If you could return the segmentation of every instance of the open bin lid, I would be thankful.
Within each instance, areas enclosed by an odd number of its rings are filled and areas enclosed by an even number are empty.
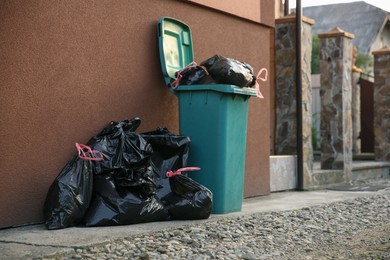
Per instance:
[[[169,85],[172,79],[176,79],[175,73],[194,61],[191,32],[188,25],[176,19],[168,17],[164,17],[159,19],[158,30],[160,61],[166,85]],[[249,88],[240,88],[234,85],[218,84],[206,84],[204,85],[182,85],[175,91],[203,91],[207,90],[233,94],[238,94],[250,96],[256,96],[256,92],[255,89]]]
[[[165,18],[160,18],[158,26],[159,49],[160,55],[160,60],[163,74],[167,85],[170,83],[171,79],[175,79],[175,73],[191,63],[194,59],[191,34],[189,26],[182,22],[178,20],[167,17],[163,17]]]

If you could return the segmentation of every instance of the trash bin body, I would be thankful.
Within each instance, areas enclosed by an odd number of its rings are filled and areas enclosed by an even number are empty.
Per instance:
[[[240,211],[242,206],[244,183],[247,124],[249,95],[228,92],[238,87],[228,85],[193,85],[189,86],[182,86],[174,93],[178,96],[179,102],[179,125],[181,134],[191,137],[191,143],[189,155],[189,165],[194,166],[199,166],[202,170],[198,172],[189,173],[189,176],[211,190],[213,194],[213,207],[212,212],[216,214]]]
[[[172,92],[178,97],[179,105],[179,123],[180,133],[191,138],[188,162],[190,166],[196,166],[201,168],[200,172],[189,173],[189,176],[212,191],[213,195],[213,206],[212,213],[219,214],[240,211],[242,206],[244,184],[247,128],[248,108],[249,96],[256,96],[256,90],[249,88],[241,88],[232,85],[216,84],[207,84],[203,85],[181,85]],[[170,83],[175,77],[175,72],[183,68],[193,61],[192,41],[189,27],[180,21],[170,18],[161,18],[158,27],[160,55],[161,64],[166,84]]]

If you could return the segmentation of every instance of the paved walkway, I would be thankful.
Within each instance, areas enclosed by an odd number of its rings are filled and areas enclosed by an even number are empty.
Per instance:
[[[59,230],[48,231],[43,225],[33,225],[15,228],[11,228],[0,230],[0,259],[27,259],[40,256],[53,254],[57,252],[65,252],[75,247],[85,246],[103,243],[132,236],[133,235],[176,228],[197,223],[212,221],[218,218],[226,218],[258,213],[265,212],[289,210],[351,199],[362,196],[371,196],[383,192],[390,192],[387,188],[386,190],[360,192],[324,190],[320,191],[308,191],[300,192],[294,191],[273,193],[267,196],[245,199],[243,203],[242,211],[228,214],[218,215],[212,215],[208,220],[186,221],[175,221],[157,222],[123,226],[97,227],[95,228],[75,227]]]

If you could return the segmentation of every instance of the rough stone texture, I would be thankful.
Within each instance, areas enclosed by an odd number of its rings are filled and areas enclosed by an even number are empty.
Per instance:
[[[353,182],[365,181],[370,180],[390,180],[390,163],[388,162],[374,162],[377,164],[373,165],[369,164],[363,165],[365,164],[354,166],[352,177]]]
[[[296,134],[297,129],[296,114],[296,94],[295,81],[296,61],[295,63],[296,52],[295,48],[296,42],[295,36],[296,32],[295,23],[284,23],[280,24],[276,24],[275,42],[276,70],[276,123],[275,146],[275,155],[294,155],[297,153]]]
[[[296,24],[290,20],[289,22],[276,24],[275,44],[276,56],[276,123],[275,146],[275,153],[278,155],[297,155],[297,143],[296,136],[297,126],[296,115],[297,111],[296,96],[296,60],[296,45]],[[302,36],[301,34],[302,56],[301,60],[302,68],[302,119],[303,157],[304,185],[309,185],[311,181],[311,174],[313,166],[313,151],[311,137],[312,120],[311,103],[312,94],[311,85],[311,58],[312,42],[311,23],[302,21]]]
[[[325,189],[337,185],[353,185],[359,184],[363,182],[374,181],[390,181],[390,162],[382,162],[367,160],[358,160],[353,162],[351,177],[349,183],[345,183],[344,169],[335,170],[331,169],[321,169],[321,162],[314,162],[312,177],[312,182],[309,188],[310,190],[321,189]]]
[[[388,52],[374,53],[374,73],[375,77],[374,90],[374,124],[375,146],[375,159],[379,161],[390,161],[390,49],[388,49]]]
[[[305,187],[310,185],[312,181],[313,161],[312,133],[312,97],[311,74],[311,63],[312,41],[312,36],[311,25],[307,23],[302,23],[302,35],[301,39],[302,47],[302,110],[302,127],[303,149],[303,163],[304,185]]]
[[[344,183],[344,175],[343,170],[339,170],[321,169],[320,170],[314,169],[312,176],[313,181],[311,186],[310,189],[314,189],[312,190],[326,188],[330,186],[332,186],[336,184]]]
[[[360,137],[359,139],[361,129],[360,110],[361,103],[360,100],[361,99],[359,79],[361,75],[361,73],[356,71],[353,71],[352,76],[352,111],[353,137],[353,144],[352,146],[353,154],[359,154],[361,151],[361,144]]]
[[[344,36],[331,36],[321,37],[320,63],[321,79],[321,90],[320,92],[322,105],[321,118],[321,169],[344,169],[344,177],[345,181],[350,182],[352,169],[352,121],[351,110],[352,88],[351,78],[352,68],[352,39]]]

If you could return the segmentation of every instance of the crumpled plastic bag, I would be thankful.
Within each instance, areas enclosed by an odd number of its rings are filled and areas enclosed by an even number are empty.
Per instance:
[[[210,216],[212,207],[212,193],[207,188],[186,176],[182,174],[169,177],[166,174],[173,171],[180,171],[187,166],[190,143],[190,138],[185,136],[175,134],[164,128],[159,128],[155,131],[141,134],[153,147],[153,152],[151,160],[155,174],[159,176],[160,180],[157,195],[165,204],[172,219],[182,220],[201,219],[205,219]]]
[[[200,65],[206,68],[209,74],[217,84],[227,84],[234,85],[240,87],[251,87],[255,85],[256,80],[256,76],[254,75],[253,68],[248,64],[231,58],[227,58],[221,55],[215,55],[210,58],[202,62]]]
[[[148,189],[148,194],[154,194],[156,190],[156,185],[155,181],[157,177],[151,169],[150,160],[153,150],[152,146],[138,133],[134,132],[142,122],[137,116],[131,120],[113,121],[98,134],[89,140],[88,144],[92,149],[100,151],[103,155],[104,159],[95,165],[95,174],[97,175],[115,171],[117,179],[127,183],[126,186],[140,187],[142,186],[145,191]]]
[[[212,192],[208,189],[185,175],[180,174],[169,178],[170,182],[170,186],[172,191],[161,200],[167,205],[168,211],[172,219],[181,220],[185,220],[206,219],[210,216],[212,208]]]
[[[175,89],[180,85],[184,85],[205,84],[211,84],[216,82],[213,79],[209,74],[206,68],[202,66],[199,66],[194,62],[191,63],[181,70],[176,72],[175,74],[176,80],[174,80],[171,84],[171,88]]]
[[[157,197],[162,198],[171,191],[169,180],[166,174],[169,171],[178,169],[186,166],[188,160],[190,141],[191,143],[190,137],[175,134],[164,128],[158,128],[154,131],[148,132],[140,134],[153,148],[153,153],[151,157],[151,164],[154,175],[158,178],[156,181],[157,187]]]
[[[153,194],[145,193],[141,186],[129,185],[127,188],[121,180],[118,181],[117,172],[114,171],[94,176],[94,181],[93,198],[88,211],[84,219],[86,226],[104,226],[123,225],[140,223],[158,221],[169,220],[169,216],[166,206]]]
[[[105,172],[109,172],[113,170],[126,168],[127,167],[132,167],[132,165],[137,163],[151,155],[153,151],[150,145],[138,134],[134,132],[142,122],[138,117],[137,117],[130,120],[117,121],[113,121],[98,134],[90,139],[87,144],[93,149],[99,151],[103,154],[104,160],[97,164],[95,174],[101,174]]]
[[[85,153],[82,146],[76,143],[79,154],[75,155],[71,159],[60,172],[50,187],[47,194],[43,209],[46,227],[50,230],[64,228],[80,224],[84,216],[87,211],[91,201],[93,185],[94,161],[102,158],[94,157],[91,149],[89,154]]]
[[[88,143],[91,148],[101,151],[105,159],[96,165],[96,173],[94,177],[93,196],[89,209],[84,219],[86,226],[121,225],[163,220],[167,220],[169,217],[167,210],[155,194],[158,186],[155,182],[159,179],[152,170],[151,161],[151,156],[153,152],[152,146],[139,134],[134,132],[141,122],[139,118],[134,118],[130,121],[126,120],[117,122],[112,122],[100,133],[91,139]]]

